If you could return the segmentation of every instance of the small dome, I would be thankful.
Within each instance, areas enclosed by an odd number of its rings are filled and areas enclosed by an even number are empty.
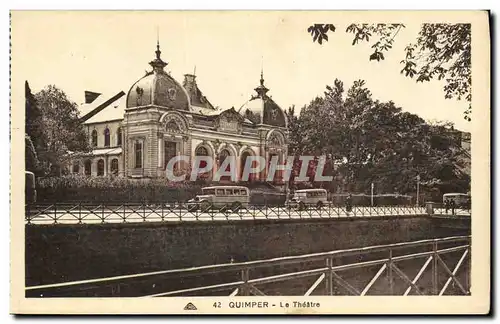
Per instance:
[[[263,75],[261,74],[260,86],[255,89],[257,95],[253,96],[249,101],[242,105],[238,112],[243,116],[256,124],[263,124],[281,127],[286,127],[286,118],[284,113],[281,109],[267,94],[269,90],[264,85]]]
[[[149,63],[153,67],[153,71],[148,73],[132,85],[127,95],[126,108],[142,106],[154,105],[181,110],[189,110],[190,106],[188,94],[181,84],[163,70],[167,63],[162,61],[160,57],[161,52],[157,44],[156,59]]]

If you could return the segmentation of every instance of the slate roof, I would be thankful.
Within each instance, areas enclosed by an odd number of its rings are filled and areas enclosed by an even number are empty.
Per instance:
[[[126,105],[126,98],[123,92],[120,92],[123,94],[113,101],[113,97],[117,97],[121,93],[119,92],[112,94],[102,94],[91,103],[89,104],[84,104],[79,107],[81,119],[84,120],[84,124],[89,124],[123,119],[125,111]],[[96,114],[87,119],[86,119],[92,111],[96,111],[96,109],[102,109]]]

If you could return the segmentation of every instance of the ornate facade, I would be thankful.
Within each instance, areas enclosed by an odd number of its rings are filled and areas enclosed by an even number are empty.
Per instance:
[[[269,90],[265,87],[262,73],[260,84],[255,90],[256,94],[238,109],[233,108],[222,110],[215,108],[198,88],[195,75],[186,74],[182,85],[163,70],[167,64],[161,59],[160,45],[157,45],[156,58],[148,64],[153,68],[129,88],[127,95],[123,92],[107,97],[98,93],[86,92],[86,103],[81,107],[82,119],[88,133],[90,142],[94,148],[91,154],[74,154],[71,164],[72,172],[94,176],[114,175],[135,178],[159,178],[167,176],[165,171],[168,161],[173,157],[183,155],[192,158],[197,155],[210,155],[219,166],[227,156],[233,156],[236,161],[237,180],[241,175],[247,156],[262,156],[268,161],[276,155],[281,165],[287,158],[287,123],[284,111],[266,94]],[[268,165],[261,173],[251,176],[256,180],[264,180],[267,175]],[[205,177],[211,178],[215,173],[215,169]]]

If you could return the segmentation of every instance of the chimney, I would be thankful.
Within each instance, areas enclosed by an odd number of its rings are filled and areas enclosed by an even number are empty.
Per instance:
[[[85,104],[89,104],[93,102],[97,98],[102,94],[100,93],[89,91],[85,91]]]
[[[186,90],[191,97],[195,94],[197,86],[196,83],[196,76],[193,74],[185,74],[184,76],[184,80],[183,85]]]

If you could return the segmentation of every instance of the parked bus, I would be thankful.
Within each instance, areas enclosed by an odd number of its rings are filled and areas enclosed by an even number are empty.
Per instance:
[[[34,173],[29,171],[25,171],[25,203],[28,204],[36,202],[37,195],[36,188],[35,177]]]
[[[202,194],[188,201],[188,210],[191,211],[200,210],[204,212],[213,208],[220,209],[231,209],[232,211],[236,211],[243,207],[244,208],[248,208],[250,197],[250,192],[247,187],[239,186],[213,186],[202,188]]]
[[[445,204],[447,200],[454,201],[456,208],[469,209],[470,209],[471,203],[471,198],[470,194],[458,193],[447,193],[443,195],[443,204]]]
[[[318,208],[328,204],[327,191],[324,189],[304,189],[300,190],[296,190],[291,200],[288,205],[289,208],[298,208],[299,210],[303,210],[308,207],[314,206]]]

